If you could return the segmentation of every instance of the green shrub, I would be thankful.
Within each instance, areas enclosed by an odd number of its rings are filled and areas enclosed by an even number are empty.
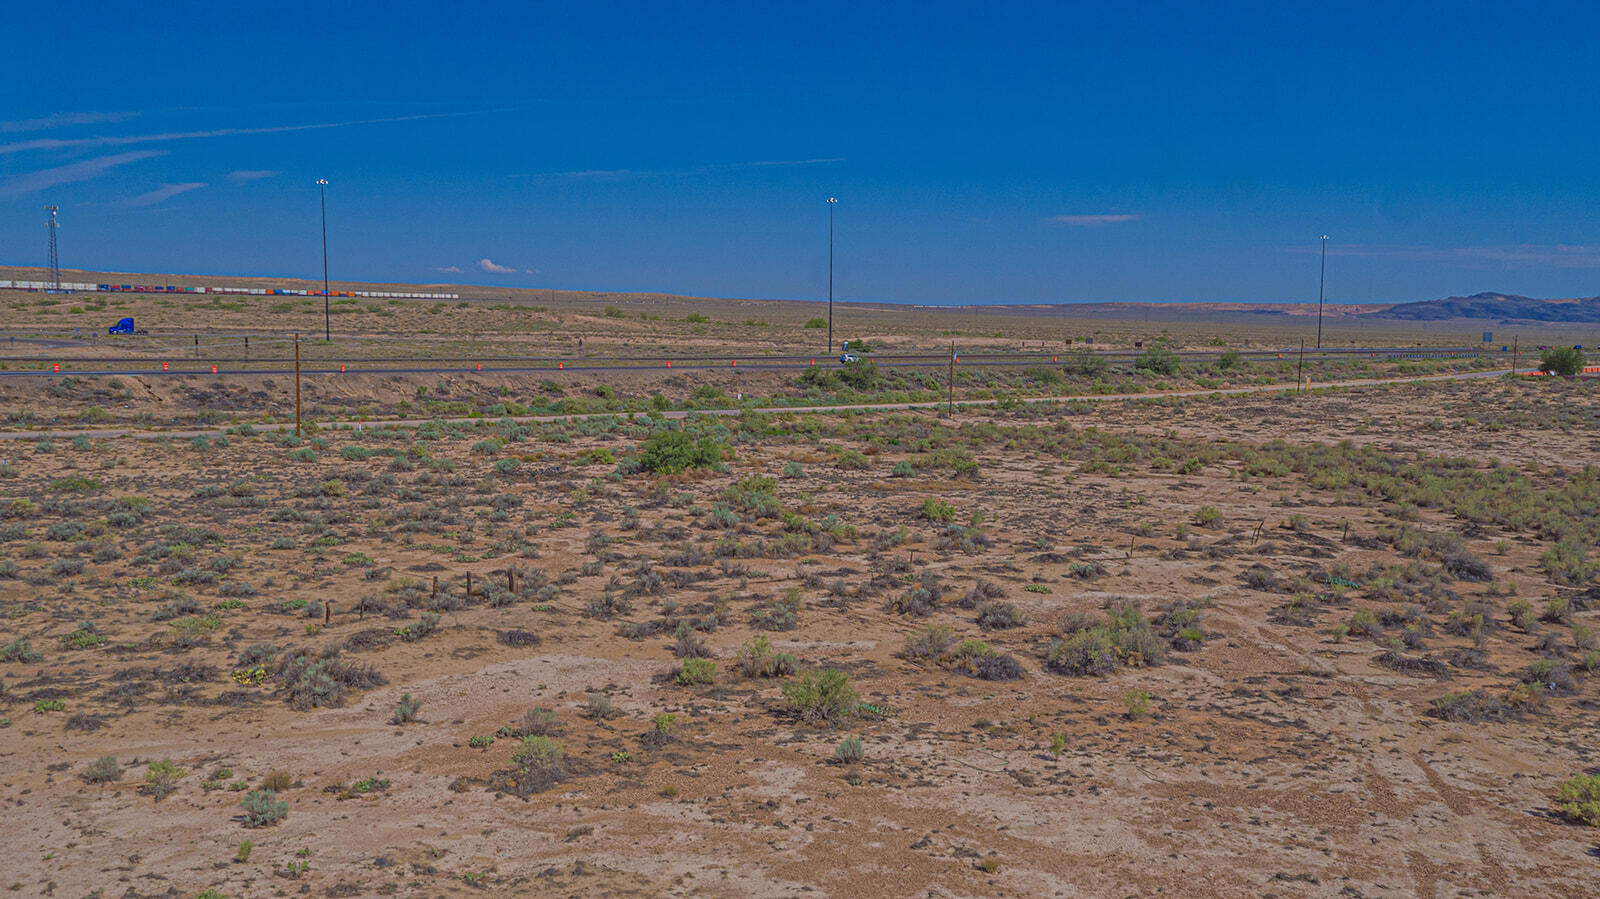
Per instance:
[[[1600,774],[1590,775],[1579,774],[1560,786],[1558,793],[1558,808],[1565,817],[1574,822],[1588,826],[1600,827]]]
[[[1124,695],[1124,699],[1128,717],[1132,719],[1140,719],[1148,715],[1150,711],[1151,694],[1141,689],[1134,688],[1127,691]]]
[[[1161,664],[1169,644],[1156,632],[1136,603],[1120,601],[1112,605],[1105,619],[1097,624],[1091,624],[1092,618],[1072,622],[1072,633],[1064,639],[1053,641],[1047,649],[1045,660],[1046,667],[1058,673],[1079,676],[1108,674],[1118,663],[1134,667]]]
[[[837,746],[835,752],[835,759],[844,764],[857,764],[864,758],[864,745],[862,740],[854,735],[843,739]]]
[[[800,680],[785,682],[782,692],[789,709],[807,723],[838,723],[853,715],[859,703],[859,696],[850,683],[849,674],[837,669],[824,669],[806,673]]]
[[[681,685],[689,686],[711,684],[715,681],[716,664],[709,659],[701,658],[689,658],[684,660],[675,678],[676,682]]]
[[[1171,376],[1177,375],[1181,366],[1180,360],[1176,353],[1164,345],[1158,344],[1149,348],[1135,360],[1134,366],[1136,370],[1145,371],[1156,375]]]
[[[1509,601],[1506,606],[1508,617],[1513,625],[1526,632],[1532,632],[1538,628],[1537,617],[1533,611],[1532,605],[1525,599],[1517,598]]]
[[[560,745],[544,736],[529,736],[524,739],[512,757],[511,782],[517,793],[524,796],[546,789],[566,778],[565,755]]]
[[[940,658],[955,641],[955,637],[951,628],[940,625],[930,625],[906,637],[904,653],[907,658],[914,660]]]
[[[421,705],[421,701],[412,697],[410,693],[403,693],[401,698],[395,707],[393,720],[395,724],[405,724],[415,721]]]
[[[689,469],[714,467],[722,462],[725,447],[710,437],[696,439],[684,431],[665,431],[652,436],[641,445],[639,463],[643,469],[656,473],[673,474]]]
[[[517,738],[525,738],[531,736],[555,736],[561,734],[564,729],[556,712],[545,707],[534,707],[527,710],[522,718],[517,722],[501,729],[496,735]]]
[[[774,652],[767,637],[759,634],[751,641],[743,645],[740,650],[737,663],[742,674],[746,677],[781,677],[793,674],[796,668],[796,661],[792,655]]]
[[[0,648],[0,662],[11,662],[34,663],[42,660],[42,655],[33,649],[26,638],[19,638]]]
[[[927,497],[919,510],[919,514],[927,520],[941,523],[950,522],[955,518],[956,512],[955,508],[950,504],[933,497]]]
[[[1351,615],[1347,628],[1347,633],[1356,636],[1371,636],[1381,632],[1382,628],[1375,613],[1370,609],[1359,609]]]
[[[806,321],[804,327],[807,329],[825,329],[828,325],[827,319],[820,317],[812,317]]]
[[[1045,667],[1057,673],[1075,676],[1101,676],[1109,673],[1114,669],[1116,662],[1115,647],[1110,633],[1106,628],[1097,626],[1080,631],[1062,640],[1054,641],[1046,651]]]
[[[250,791],[239,804],[244,811],[244,826],[251,828],[257,828],[276,825],[286,818],[288,813],[288,801],[277,799],[276,791],[270,790]]]
[[[1558,347],[1541,352],[1539,370],[1556,375],[1571,377],[1581,373],[1585,364],[1585,357],[1582,351],[1573,347]]]
[[[144,779],[146,792],[150,793],[158,801],[176,790],[178,782],[187,775],[188,771],[175,765],[169,758],[148,764]]]
[[[122,775],[122,770],[116,758],[112,756],[103,756],[88,764],[83,774],[83,779],[90,783],[105,783],[117,780]]]
[[[913,465],[909,460],[899,460],[893,467],[891,471],[891,477],[910,477],[914,476],[915,472]]]

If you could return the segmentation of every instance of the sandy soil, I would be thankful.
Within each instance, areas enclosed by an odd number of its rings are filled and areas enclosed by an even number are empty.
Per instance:
[[[1459,383],[1308,395],[1194,399],[974,414],[948,422],[926,412],[770,420],[762,436],[730,422],[738,451],[723,473],[609,475],[643,435],[571,424],[538,427],[486,452],[494,427],[442,436],[330,433],[312,462],[267,437],[234,433],[227,446],[116,440],[16,452],[4,473],[0,646],[24,638],[40,659],[0,661],[2,884],[19,895],[487,895],[1296,896],[1590,895],[1600,875],[1600,837],[1555,813],[1556,786],[1596,765],[1600,679],[1584,674],[1515,720],[1450,721],[1429,712],[1446,691],[1508,689],[1553,632],[1569,665],[1593,609],[1530,633],[1506,622],[1512,596],[1540,605],[1586,587],[1552,583],[1539,559],[1555,541],[1532,530],[1486,525],[1353,486],[1320,486],[1313,471],[1247,475],[1244,451],[1352,442],[1406,463],[1455,458],[1487,473],[1494,459],[1545,492],[1571,481],[1600,445],[1600,407],[1584,384]],[[1069,616],[1135,599],[1151,617],[1174,600],[1199,602],[1203,646],[1094,678],[1055,674],[1044,661]],[[1380,539],[1398,524],[1450,535],[1492,571],[1488,581],[1439,580],[1421,643],[1385,655],[1387,638],[1336,634],[1357,609],[1404,610],[1365,572],[1410,564],[1441,568]],[[803,723],[786,708],[780,679],[740,676],[736,656],[785,591],[799,591],[798,627],[766,634],[805,671],[841,668],[873,708],[833,727]],[[371,664],[388,680],[332,706],[296,711],[270,665],[262,684],[235,684],[241,652],[260,642]],[[537,706],[556,711],[567,778],[523,797],[504,789],[518,738],[472,747]],[[731,529],[711,524],[727,490],[747,475],[768,475],[785,512],[839,526],[827,545],[782,544],[785,522],[746,511]],[[988,681],[904,652],[906,639],[935,623],[1019,662],[1020,680]],[[699,634],[718,665],[713,685],[679,686],[672,630],[631,640],[623,626],[712,614],[721,600],[722,623]],[[238,801],[274,770],[289,774],[289,816],[275,827],[245,828]],[[1022,614],[1022,626],[984,631],[960,600],[981,579]],[[983,538],[964,547],[917,510],[933,496]],[[1449,614],[1470,599],[1491,609],[1480,645],[1449,628]],[[162,800],[142,791],[148,764],[167,758],[189,771]],[[1213,457],[1193,472],[1105,442],[1112,439]],[[899,615],[885,604],[937,579],[931,616]],[[978,474],[957,476],[933,455],[954,446],[972,455]],[[604,595],[631,596],[631,609],[608,621],[585,613]],[[84,781],[86,765],[110,754],[124,770],[108,784]],[[861,763],[836,762],[835,746],[853,734],[866,746]],[[67,639],[86,620],[107,642],[78,649]],[[422,701],[417,721],[392,723],[403,693]],[[433,634],[405,640],[430,606],[441,616]],[[1099,440],[1089,457],[1040,435]],[[408,454],[410,463],[340,452],[350,446]],[[1358,573],[1359,587],[1326,586],[1333,569]],[[588,713],[594,692],[610,697],[616,717]],[[188,599],[197,610],[165,621],[161,608]],[[300,607],[333,601],[330,624]],[[513,630],[538,635],[537,646],[507,645]],[[866,468],[840,464],[842,450],[861,452]],[[718,557],[733,541],[764,551]],[[1318,595],[1295,619],[1296,592]]]

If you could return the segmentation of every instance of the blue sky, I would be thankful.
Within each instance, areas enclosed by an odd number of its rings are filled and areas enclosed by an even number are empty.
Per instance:
[[[43,264],[45,203],[61,205],[62,265],[97,269],[321,277],[316,178],[328,178],[329,245],[334,278],[816,299],[827,296],[827,196],[836,196],[836,298],[941,303],[1125,300],[1316,301],[1318,234],[1329,233],[1329,301],[1398,301],[1495,290],[1550,297],[1600,294],[1600,90],[1591,45],[1600,17],[1584,4],[920,4],[255,4],[89,4],[11,9],[0,80],[0,264]]]

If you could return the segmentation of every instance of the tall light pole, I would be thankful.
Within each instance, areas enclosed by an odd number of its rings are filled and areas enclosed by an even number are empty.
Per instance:
[[[1326,244],[1329,237],[1325,234],[1321,236],[1322,245],[1321,254],[1321,270],[1319,276],[1319,298],[1317,344],[1317,348],[1321,349],[1322,333],[1322,319],[1324,299],[1325,274],[1326,264]]]
[[[319,197],[321,208],[322,238],[324,271],[325,331],[325,342],[331,342],[331,310],[329,297],[326,228],[325,189],[329,182],[324,179],[317,179],[316,183],[319,187]]]
[[[828,323],[828,352],[831,356],[833,348],[833,237],[834,233],[833,220],[833,214],[837,199],[830,196],[827,201],[829,212],[829,264]]]

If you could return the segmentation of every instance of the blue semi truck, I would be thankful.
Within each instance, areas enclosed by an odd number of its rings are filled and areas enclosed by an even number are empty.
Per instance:
[[[147,335],[149,331],[140,329],[136,330],[134,324],[134,319],[131,317],[124,317],[115,325],[108,329],[108,335]]]

